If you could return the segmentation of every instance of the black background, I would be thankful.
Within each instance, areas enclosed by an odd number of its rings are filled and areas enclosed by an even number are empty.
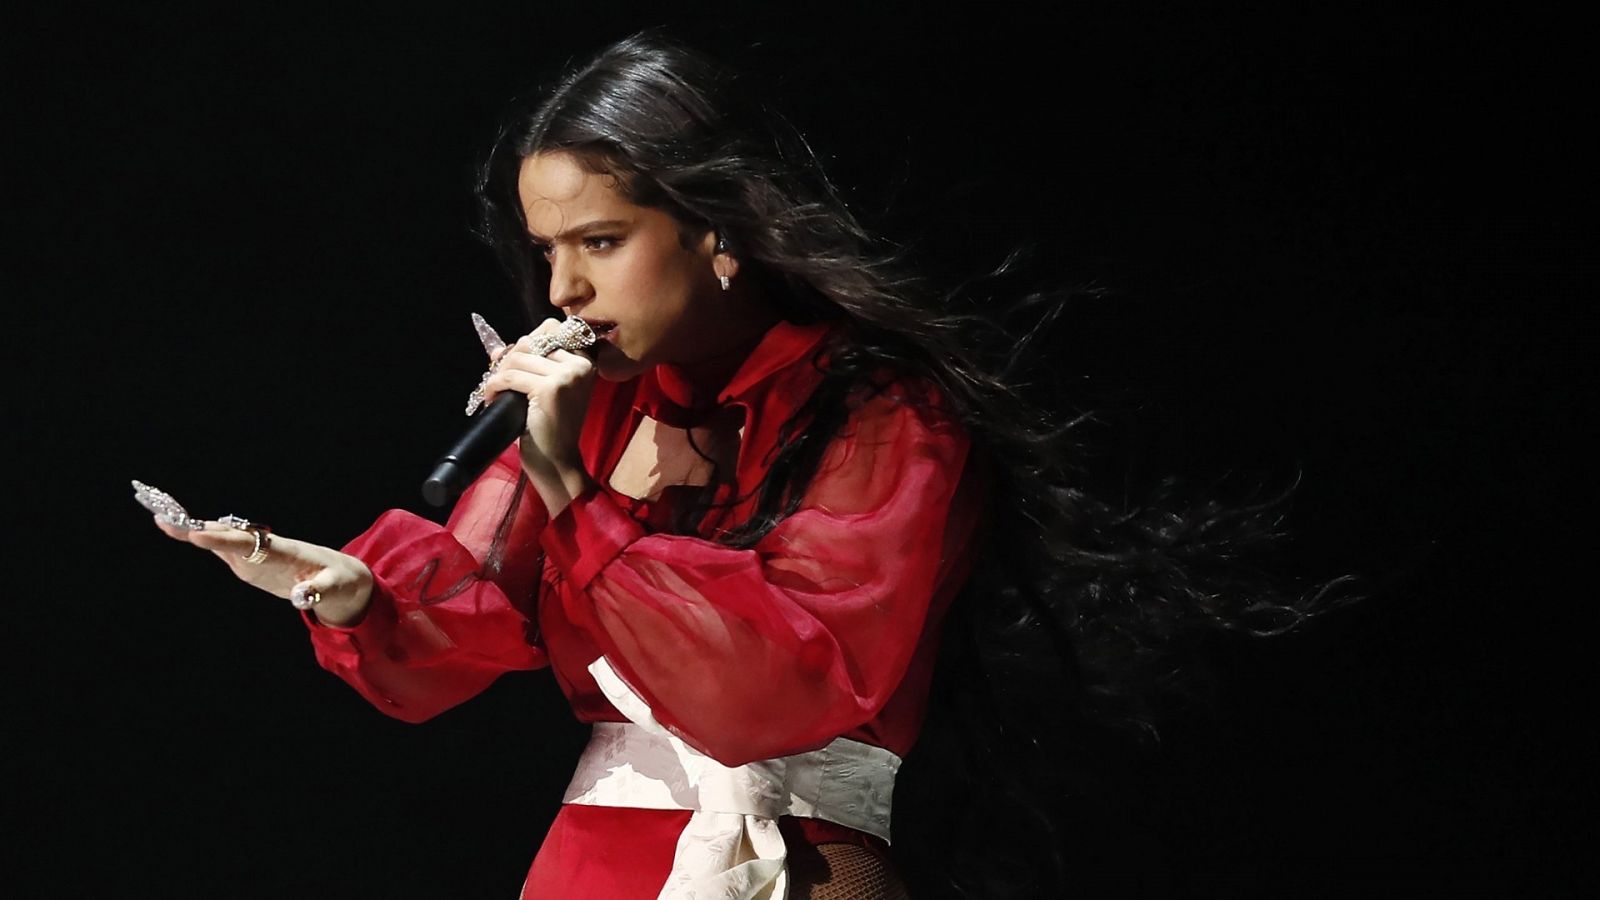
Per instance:
[[[752,70],[812,139],[862,216],[920,250],[938,275],[974,274],[1026,241],[1062,276],[1111,289],[1068,319],[1052,350],[1069,382],[1144,398],[1107,414],[1103,477],[1303,474],[1286,569],[1368,575],[1379,595],[1305,638],[1238,655],[1215,718],[1176,731],[1069,854],[1086,896],[1282,891],[1292,896],[1454,888],[1558,896],[1585,838],[1567,824],[1580,777],[1577,726],[1592,704],[1577,676],[1588,655],[1577,615],[1593,594],[1561,583],[1586,506],[1587,471],[1560,458],[1593,319],[1575,308],[1580,286],[1592,290],[1593,244],[1575,231],[1576,32],[1526,16],[1453,7],[1284,13],[1271,3],[1212,10],[1083,5],[979,12],[826,12],[820,5],[638,12],[614,4],[311,11],[234,7],[214,13],[60,7],[12,16],[7,207],[12,429],[23,517],[12,553],[12,793],[7,812],[28,836],[30,896],[133,892],[160,896],[511,897],[543,834],[584,736],[546,674],[507,676],[482,697],[420,728],[387,720],[314,664],[298,618],[157,533],[129,496],[129,478],[153,482],[204,514],[240,513],[304,539],[340,545],[388,506],[425,512],[416,484],[462,423],[457,410],[483,363],[466,318],[477,310],[510,334],[524,327],[505,280],[468,233],[471,170],[510,95],[637,28],[657,23]]]

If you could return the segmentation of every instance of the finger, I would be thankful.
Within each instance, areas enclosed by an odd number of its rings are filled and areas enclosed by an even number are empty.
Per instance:
[[[309,608],[313,609],[322,599],[334,597],[336,592],[345,586],[340,574],[331,567],[323,567],[303,578],[291,588],[287,597],[293,604],[309,603]]]
[[[325,548],[277,535],[269,535],[265,546],[266,558],[253,564],[248,558],[255,548],[254,538],[246,533],[241,533],[245,539],[243,543],[221,531],[213,532],[197,532],[203,536],[201,540],[216,545],[209,548],[241,580],[281,598],[289,596],[289,590],[295,582],[307,578],[329,564],[326,554],[317,552]]]
[[[510,391],[529,396],[531,404],[533,395],[541,389],[542,383],[550,376],[507,366],[490,378],[484,389],[485,403],[492,403],[501,392]]]
[[[492,403],[492,397],[503,391],[512,390],[532,396],[537,392],[574,384],[589,376],[593,370],[593,363],[582,356],[557,350],[565,355],[565,359],[533,357],[523,353],[493,374],[485,384],[485,400]]]
[[[203,530],[189,532],[189,541],[195,545],[219,554],[225,553],[234,553],[241,557],[248,555],[255,547],[255,539],[249,532],[223,525],[213,521],[207,521]]]
[[[235,530],[216,522],[209,522],[190,519],[200,528],[176,526],[158,516],[153,519],[159,530],[174,539],[207,549],[214,549],[217,545],[217,536]],[[253,545],[253,539],[243,532],[235,532],[244,536],[246,545]]]
[[[549,375],[558,373],[567,368],[553,359],[553,352],[551,357],[538,356],[533,354],[518,352],[508,356],[499,371],[517,370],[542,375]]]
[[[531,352],[536,341],[545,336],[552,335],[560,326],[561,322],[557,319],[551,318],[544,320],[531,332],[519,338],[514,347],[524,352]]]
[[[169,537],[190,544],[189,536],[193,533],[190,529],[177,527],[159,516],[153,516],[153,521],[157,528]]]
[[[558,364],[566,370],[574,372],[581,377],[593,369],[594,359],[583,353],[579,353],[557,348],[544,360]]]
[[[491,403],[498,394],[506,390],[515,390],[521,393],[528,393],[536,383],[521,377],[510,379],[513,374],[543,378],[558,377],[566,370],[547,358],[524,352],[513,352],[507,356],[484,383],[485,403]]]

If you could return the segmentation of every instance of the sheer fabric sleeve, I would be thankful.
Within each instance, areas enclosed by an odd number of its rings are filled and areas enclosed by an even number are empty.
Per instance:
[[[538,539],[548,519],[542,502],[522,476],[515,443],[461,495],[444,526],[402,510],[390,510],[343,549],[367,563],[374,576],[372,601],[363,619],[353,627],[330,627],[305,614],[317,659],[386,714],[411,722],[423,721],[480,693],[505,671],[542,667],[548,663],[537,632],[534,598],[544,557]]]
[[[752,549],[742,550],[691,537],[647,534],[604,494],[591,489],[552,519],[541,540],[565,586],[560,593],[567,617],[592,635],[612,670],[648,705],[656,721],[699,751],[728,766],[814,749],[870,720],[882,709],[904,676],[928,619],[936,588],[952,571],[971,532],[973,513],[952,516],[952,501],[963,476],[970,443],[964,432],[930,409],[882,395],[859,410],[829,450],[799,509]]]

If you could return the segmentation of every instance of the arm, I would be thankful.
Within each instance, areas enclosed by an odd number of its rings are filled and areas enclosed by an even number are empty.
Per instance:
[[[521,476],[514,445],[464,492],[444,526],[400,510],[390,510],[343,550],[365,562],[373,575],[372,597],[363,618],[349,626],[322,625],[311,612],[306,614],[317,659],[385,713],[410,722],[423,721],[480,693],[504,671],[542,667],[547,661],[537,638],[533,599],[543,558],[537,541],[547,519],[543,505]]]
[[[875,717],[897,688],[927,623],[932,597],[962,557],[976,515],[970,504],[955,502],[969,452],[966,435],[935,413],[881,395],[853,416],[847,433],[834,441],[800,508],[751,550],[740,550],[690,537],[647,534],[602,493],[590,489],[553,519],[541,539],[551,561],[568,584],[560,592],[569,618],[592,635],[614,671],[646,702],[657,721],[700,751],[729,766],[817,747]]]

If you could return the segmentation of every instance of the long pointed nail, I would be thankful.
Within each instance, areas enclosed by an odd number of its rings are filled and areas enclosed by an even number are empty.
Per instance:
[[[497,352],[506,348],[507,344],[487,322],[482,316],[474,312],[471,316],[472,323],[486,353],[492,357]]]
[[[466,416],[473,416],[484,404],[484,389],[491,373],[486,371],[478,384],[469,395],[465,410]]]
[[[204,528],[203,520],[194,519],[187,512],[172,496],[152,486],[133,479],[134,499],[163,522],[174,527],[192,530],[200,530]]]

